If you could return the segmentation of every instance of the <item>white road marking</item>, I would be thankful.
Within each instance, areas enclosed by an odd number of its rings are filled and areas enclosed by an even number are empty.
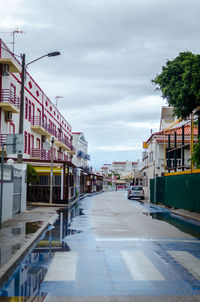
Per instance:
[[[161,242],[175,242],[196,243],[200,244],[200,240],[196,239],[192,240],[193,239],[182,239],[164,238],[149,238],[131,237],[123,237],[121,238],[117,237],[115,238],[111,237],[113,238],[106,237],[108,238],[103,237],[105,238],[100,237],[96,237],[95,240],[101,242],[117,242],[115,241],[124,242],[131,242],[135,241],[148,242],[148,241],[152,242],[156,241]]]
[[[126,265],[130,272],[134,280],[143,281],[160,281],[165,280],[165,279],[162,274],[161,274],[147,257],[142,250],[136,250],[134,251],[121,251],[122,256],[126,264]]]
[[[60,253],[57,252],[54,257],[45,277],[44,281],[74,281],[76,277],[76,269],[77,265],[78,255],[76,252],[70,252],[64,253],[60,252]]]
[[[194,256],[188,252],[182,251],[168,251],[169,254],[181,265],[188,271],[197,279],[200,279],[200,259]]]

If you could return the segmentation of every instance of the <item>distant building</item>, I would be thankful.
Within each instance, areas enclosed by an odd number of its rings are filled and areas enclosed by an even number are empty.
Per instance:
[[[90,156],[88,153],[88,143],[83,133],[84,132],[72,132],[72,138],[73,146],[75,147],[76,151],[76,152],[73,157],[72,162],[74,165],[80,168],[86,168],[89,160],[90,160]]]

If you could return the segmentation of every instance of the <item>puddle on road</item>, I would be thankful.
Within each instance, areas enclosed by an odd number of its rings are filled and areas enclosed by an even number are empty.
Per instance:
[[[42,221],[38,221],[34,222],[27,222],[25,225],[25,231],[26,235],[31,234],[37,232],[41,225],[42,225]]]
[[[188,234],[193,236],[198,239],[200,239],[200,223],[186,219],[187,218],[180,217],[176,215],[172,214],[168,212],[143,212],[142,214],[143,214],[152,218],[153,219],[160,220],[170,224],[177,228],[181,231]],[[153,207],[155,209],[158,211],[158,208]]]
[[[69,252],[70,248],[67,243],[66,236],[78,234],[84,232],[80,229],[70,228],[71,222],[76,216],[82,216],[87,215],[83,212],[88,209],[82,209],[78,203],[69,211],[62,211],[62,226],[61,228],[59,218],[52,227],[45,230],[36,246],[31,253],[27,254],[18,266],[16,266],[9,279],[3,280],[0,281],[0,301],[16,301],[12,298],[15,297],[17,302],[20,296],[25,301],[29,301],[29,297],[45,297],[47,293],[41,290],[41,286],[44,280],[47,271],[56,252]],[[42,223],[40,220],[36,222],[29,222],[19,226],[12,227],[7,229],[4,235],[11,234],[15,235],[16,240],[24,236],[24,240],[29,235],[35,233],[40,227]],[[5,254],[13,254],[21,248],[20,243],[16,243],[8,247],[10,249]],[[2,257],[0,257],[0,267],[2,264]],[[9,261],[5,256],[5,262]],[[0,256],[2,256],[1,248],[0,250]]]
[[[183,232],[193,236],[198,239],[200,239],[200,223],[186,219],[187,218],[180,218],[177,216],[173,214],[167,213],[163,213],[163,212],[161,213],[152,213],[150,214],[153,219],[161,220],[166,222],[174,226]]]

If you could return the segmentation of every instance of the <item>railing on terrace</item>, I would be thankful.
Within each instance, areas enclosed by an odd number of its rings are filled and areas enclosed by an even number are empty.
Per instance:
[[[64,161],[70,161],[70,160],[69,156],[68,156],[64,154]]]
[[[75,152],[75,148],[69,140],[68,138],[63,136],[64,135],[58,134],[57,139],[68,147],[73,151]]]
[[[58,137],[58,134],[55,128],[49,125],[48,126],[48,132],[53,136],[56,138]]]
[[[31,124],[35,126],[39,126],[43,127],[46,131],[49,131],[48,123],[41,118],[42,117],[36,116],[32,116],[31,119]]]
[[[61,153],[59,153],[57,157],[57,161],[58,160],[62,161],[63,159],[63,154]]]
[[[18,109],[20,108],[20,98],[14,93],[9,89],[2,89],[0,92],[0,102],[9,102],[13,105]]]
[[[36,158],[38,158],[42,160],[51,160],[51,151],[47,151],[43,149],[35,148],[31,148],[30,151],[30,156]],[[53,156],[53,160],[56,160],[57,159],[55,155]]]
[[[7,140],[7,134],[0,134],[0,147],[2,147],[2,144],[5,144]]]

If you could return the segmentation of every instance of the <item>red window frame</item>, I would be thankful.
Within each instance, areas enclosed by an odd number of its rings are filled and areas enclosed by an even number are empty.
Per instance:
[[[40,139],[38,138],[37,137],[36,142],[37,148],[40,149]]]
[[[31,104],[32,108],[32,113],[31,111],[32,117],[32,122],[34,126],[34,122],[35,110],[35,104],[33,103]]]
[[[24,152],[27,153],[27,133],[25,130],[24,135]]]
[[[30,140],[31,136],[29,132],[28,134],[28,145],[27,143],[28,147],[28,151],[27,149],[28,152],[26,153],[30,154]]]
[[[34,146],[34,135],[31,135],[31,147],[33,150]]]
[[[25,119],[28,119],[28,100],[26,96],[25,101]]]
[[[29,100],[28,113],[28,120],[31,121],[31,101]]]

